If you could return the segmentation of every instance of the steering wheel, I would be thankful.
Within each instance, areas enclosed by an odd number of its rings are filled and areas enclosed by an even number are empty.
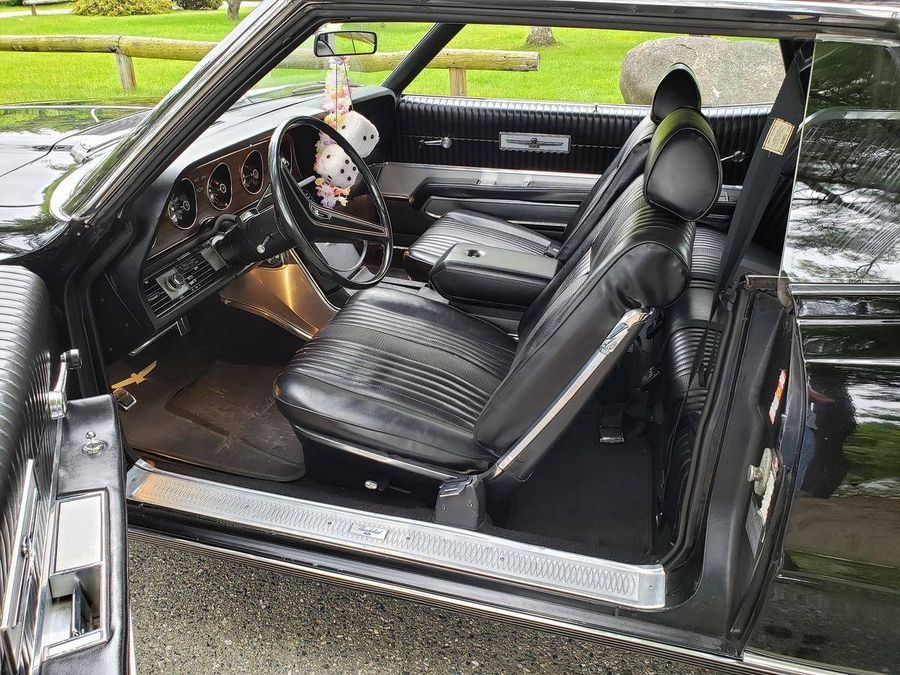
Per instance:
[[[299,116],[283,122],[274,132],[269,145],[268,164],[276,215],[281,232],[296,248],[301,258],[335,283],[351,289],[369,288],[379,283],[390,268],[393,249],[393,233],[386,204],[373,176],[365,162],[342,135],[323,121],[309,116]],[[358,169],[358,176],[363,182],[372,202],[378,222],[372,222],[351,214],[323,207],[318,201],[311,187],[317,177],[314,173],[307,177],[299,180],[292,174],[290,160],[281,156],[282,141],[289,131],[305,125],[330,137],[348,156]],[[363,243],[363,251],[356,266],[350,269],[339,269],[327,260],[318,246],[319,243]],[[368,280],[353,280],[353,276],[362,266],[369,244],[379,245],[384,253],[377,271]]]

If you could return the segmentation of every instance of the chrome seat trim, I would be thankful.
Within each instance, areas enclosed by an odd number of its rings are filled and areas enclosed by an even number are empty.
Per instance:
[[[461,476],[461,474],[388,454],[381,451],[357,445],[326,436],[293,424],[295,432],[311,440],[322,444],[374,462],[413,473],[438,481],[443,481]]]
[[[647,610],[662,608],[665,603],[666,575],[662,565],[631,565],[559,551],[432,523],[380,515],[252,490],[182,475],[158,469],[140,460],[129,472],[126,491],[129,501],[225,522],[254,530],[370,555],[430,566],[580,598]]]
[[[653,308],[641,308],[627,311],[617,322],[591,357],[542,415],[513,447],[506,451],[499,459],[485,474],[486,480],[493,480],[516,463],[524,459],[528,459],[533,447],[545,432],[556,420],[567,412],[571,414],[573,404],[583,388],[593,382],[596,374],[607,362],[609,358],[620,346],[629,344],[640,331],[658,312]]]

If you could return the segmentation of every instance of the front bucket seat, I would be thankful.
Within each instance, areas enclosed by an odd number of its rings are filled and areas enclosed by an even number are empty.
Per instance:
[[[403,473],[438,481],[464,474],[491,471],[522,480],[605,377],[654,311],[672,304],[689,284],[694,221],[706,214],[718,198],[722,174],[713,133],[701,113],[684,107],[664,118],[653,136],[643,175],[634,180],[601,218],[589,236],[522,317],[518,342],[502,331],[445,304],[423,297],[379,287],[357,293],[315,337],[302,347],[274,384],[277,403],[303,442],[309,473],[322,473],[377,482]]]
[[[649,143],[657,125],[670,113],[678,108],[687,107],[701,111],[701,96],[699,86],[693,73],[688,66],[677,62],[668,71],[658,85],[648,115],[632,131],[613,160],[592,188],[573,216],[564,233],[561,244],[537,232],[496,217],[467,210],[456,210],[444,214],[420,237],[409,247],[404,259],[406,270],[413,278],[427,279],[432,268],[445,253],[458,243],[491,246],[519,252],[555,257],[564,264],[590,233],[599,216],[643,170]]]

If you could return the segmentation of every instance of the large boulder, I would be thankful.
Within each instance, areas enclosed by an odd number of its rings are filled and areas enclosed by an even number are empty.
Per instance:
[[[784,77],[784,68],[780,51],[776,43],[747,40],[740,41],[709,37],[685,36],[650,40],[637,45],[626,54],[622,67],[619,86],[626,104],[650,104],[657,85],[672,64],[680,61],[692,68],[700,84],[704,105],[755,103],[774,101]]]

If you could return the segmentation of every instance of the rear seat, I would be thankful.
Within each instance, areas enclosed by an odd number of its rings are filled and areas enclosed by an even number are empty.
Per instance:
[[[699,421],[707,396],[707,387],[695,384],[691,387],[691,373],[695,357],[708,324],[714,296],[716,281],[724,249],[726,234],[709,228],[697,227],[695,235],[692,265],[692,279],[684,294],[666,313],[664,330],[668,337],[663,356],[663,371],[665,379],[664,403],[667,420],[674,420],[665,430],[664,443],[671,443],[668,448],[668,459],[663,461],[668,474],[658,511],[668,515],[667,531],[676,532],[679,505],[687,483],[694,442]],[[779,257],[761,246],[752,243],[737,272],[738,278],[745,275],[778,275]],[[702,365],[706,366],[715,353],[721,336],[718,330],[710,330],[705,342]]]

